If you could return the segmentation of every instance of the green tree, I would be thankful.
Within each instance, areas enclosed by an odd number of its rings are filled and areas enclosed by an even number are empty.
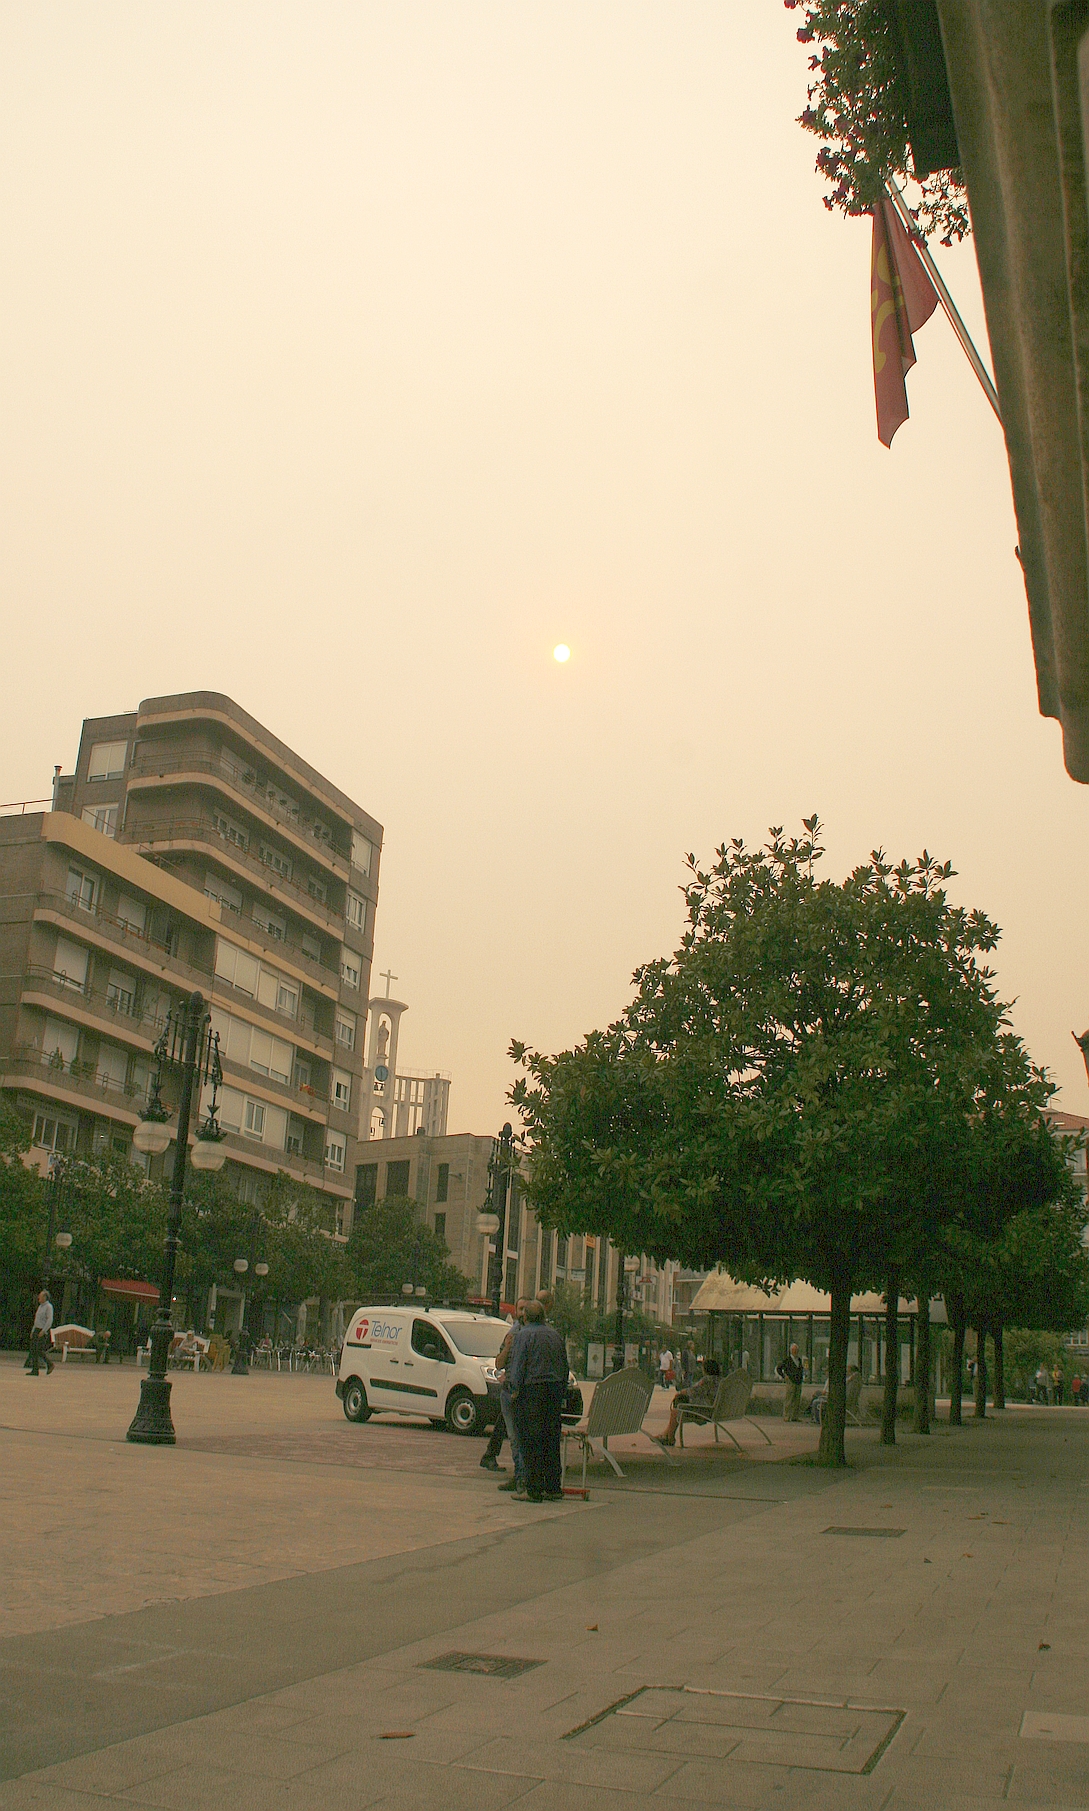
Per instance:
[[[676,954],[636,971],[636,997],[616,1023],[555,1058],[512,1046],[526,1073],[511,1092],[533,1140],[528,1191],[542,1220],[567,1232],[607,1232],[617,1246],[705,1268],[720,1263],[745,1280],[770,1284],[803,1277],[831,1295],[828,1407],[821,1427],[821,1462],[843,1464],[849,1300],[856,1291],[885,1285],[892,1270],[915,1271],[955,1205],[958,1168],[984,1073],[1004,1018],[981,957],[997,943],[998,929],[981,914],[952,906],[945,889],[952,870],[926,855],[893,868],[879,852],[838,884],[818,877],[820,825],[815,817],[790,841],[777,829],[763,849],[723,845],[708,872],[690,859],[687,930]]]
[[[33,1295],[41,1285],[47,1220],[46,1187],[36,1169],[28,1168],[22,1159],[30,1149],[30,1129],[23,1117],[5,1100],[0,1097],[0,1342],[11,1347],[26,1344],[33,1312]]]
[[[811,45],[808,103],[798,121],[822,141],[815,168],[832,185],[824,204],[853,216],[870,210],[890,178],[919,184],[918,222],[925,233],[940,231],[946,244],[971,232],[963,174],[959,167],[917,172],[909,137],[909,87],[907,57],[896,5],[887,0],[783,0],[787,9],[803,14],[797,37],[802,44]]]
[[[62,1218],[73,1236],[66,1262],[86,1312],[93,1313],[101,1281],[108,1277],[158,1281],[161,1268],[166,1219],[167,1192],[164,1184],[148,1180],[128,1157],[110,1152],[95,1160],[68,1158],[64,1160],[57,1211],[58,1225]]]
[[[442,1238],[431,1228],[416,1219],[416,1203],[409,1198],[391,1196],[367,1206],[357,1207],[347,1250],[347,1261],[355,1298],[363,1302],[380,1295],[399,1294],[406,1282],[425,1287],[432,1299],[464,1299],[474,1285],[449,1262],[449,1250]]]

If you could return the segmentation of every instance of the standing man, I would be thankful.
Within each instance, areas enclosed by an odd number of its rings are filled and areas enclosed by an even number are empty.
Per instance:
[[[524,1491],[524,1467],[515,1414],[506,1375],[515,1330],[524,1320],[525,1298],[516,1303],[515,1319],[503,1340],[495,1359],[494,1364],[500,1383],[500,1412],[495,1421],[487,1448],[480,1461],[482,1469],[499,1471],[498,1457],[505,1434],[509,1437],[514,1475],[512,1480],[498,1487],[502,1490],[514,1492]]]
[[[48,1374],[52,1374],[54,1366],[49,1354],[54,1313],[48,1290],[43,1289],[38,1296],[30,1339],[30,1375],[39,1376],[39,1362],[44,1362]]]
[[[776,1369],[784,1381],[783,1420],[795,1423],[799,1417],[804,1370],[800,1356],[800,1351],[797,1343],[792,1343],[787,1356]]]
[[[662,1387],[667,1387],[672,1380],[673,1366],[673,1355],[669,1347],[664,1347],[659,1355],[659,1381]]]
[[[561,1416],[568,1374],[567,1350],[562,1335],[545,1321],[543,1305],[535,1299],[524,1304],[524,1323],[515,1329],[507,1374],[525,1470],[525,1492],[515,1491],[513,1495],[534,1502],[562,1500],[561,1477]]]

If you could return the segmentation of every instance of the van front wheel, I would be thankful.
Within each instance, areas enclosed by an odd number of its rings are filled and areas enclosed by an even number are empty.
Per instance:
[[[345,1387],[342,1401],[345,1415],[349,1421],[360,1423],[367,1421],[372,1413],[363,1384],[357,1379],[351,1379]]]
[[[447,1401],[445,1417],[446,1425],[451,1432],[462,1435],[470,1436],[480,1432],[480,1417],[476,1402],[470,1392],[464,1389],[458,1389],[451,1393]]]

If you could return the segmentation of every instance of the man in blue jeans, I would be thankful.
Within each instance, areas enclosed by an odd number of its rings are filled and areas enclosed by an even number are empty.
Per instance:
[[[525,1471],[525,1499],[534,1502],[562,1500],[561,1477],[561,1415],[567,1387],[568,1362],[565,1342],[557,1330],[546,1323],[543,1305],[536,1300],[525,1303],[523,1324],[515,1329],[507,1372],[507,1382],[513,1403]]]
[[[498,1487],[502,1492],[523,1493],[525,1488],[524,1468],[516,1420],[506,1374],[514,1333],[523,1320],[525,1300],[521,1298],[516,1305],[515,1321],[503,1341],[495,1360],[495,1367],[500,1379],[500,1413],[496,1420],[488,1446],[480,1462],[482,1468],[495,1471],[502,1469],[497,1463],[505,1431],[510,1441],[514,1477]]]

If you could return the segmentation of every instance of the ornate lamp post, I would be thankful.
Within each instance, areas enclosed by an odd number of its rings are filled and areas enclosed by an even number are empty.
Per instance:
[[[237,1257],[233,1266],[242,1287],[242,1301],[234,1361],[231,1368],[231,1375],[248,1375],[247,1360],[250,1342],[246,1327],[246,1318],[248,1299],[245,1287],[245,1279],[250,1271],[257,1278],[267,1277],[269,1269],[267,1262],[257,1259],[257,1253],[260,1229],[263,1222],[259,1209],[253,1216],[251,1224],[250,1258]]]
[[[505,1123],[495,1146],[489,1167],[489,1184],[486,1210],[478,1216],[477,1225],[480,1230],[495,1233],[489,1280],[492,1313],[496,1318],[500,1317],[504,1274],[506,1236],[507,1202],[513,1163],[513,1135],[511,1123]]]
[[[139,1407],[126,1435],[130,1443],[175,1444],[176,1438],[170,1410],[171,1384],[166,1374],[173,1333],[171,1314],[174,1276],[183,1199],[194,1088],[209,1082],[213,1091],[206,1119],[199,1128],[192,1156],[193,1168],[209,1172],[221,1169],[226,1157],[217,1118],[217,1093],[222,1080],[218,1035],[211,1030],[207,1002],[195,991],[178,1013],[171,1012],[155,1050],[157,1062],[149,1103],[133,1136],[134,1147],[147,1155],[164,1154],[170,1142],[168,1115],[161,1098],[162,1071],[167,1064],[180,1075],[178,1116],[165,1245],[165,1259],[157,1313],[151,1334],[149,1372],[142,1381]]]

